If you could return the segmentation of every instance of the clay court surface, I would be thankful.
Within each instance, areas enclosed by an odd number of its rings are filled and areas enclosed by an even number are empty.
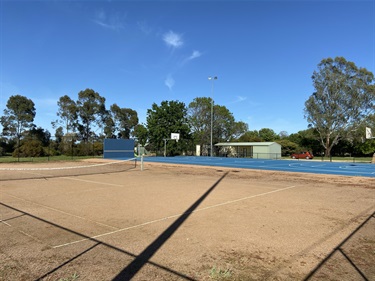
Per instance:
[[[145,163],[143,172],[139,166],[122,172],[37,179],[0,181],[0,280],[280,280],[375,280],[375,182],[374,178],[336,176],[212,167]],[[70,165],[68,162],[48,165]]]

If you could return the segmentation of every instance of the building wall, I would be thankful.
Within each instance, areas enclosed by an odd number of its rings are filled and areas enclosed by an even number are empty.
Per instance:
[[[253,146],[253,158],[266,159],[280,159],[281,157],[281,147],[279,144],[275,143],[267,146],[261,145],[263,146]]]
[[[269,152],[272,153],[280,153],[281,155],[281,145],[277,144],[279,143],[275,143],[269,146]]]
[[[257,143],[250,143],[247,146],[246,143],[240,143],[236,145],[236,143],[231,143],[230,146],[223,146],[221,149],[222,155],[226,155],[230,157],[241,157],[260,159],[281,159],[281,145],[274,143],[266,143],[268,144],[263,143],[258,145]]]

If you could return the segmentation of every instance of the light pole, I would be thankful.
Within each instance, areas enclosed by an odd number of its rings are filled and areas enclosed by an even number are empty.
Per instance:
[[[210,155],[212,158],[213,154],[213,104],[214,86],[214,80],[217,80],[217,76],[212,76],[214,77],[207,77],[209,78],[207,79],[212,81],[211,94],[211,124],[210,141]]]

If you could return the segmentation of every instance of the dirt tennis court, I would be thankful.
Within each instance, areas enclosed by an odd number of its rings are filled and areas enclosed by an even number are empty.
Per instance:
[[[353,280],[375,280],[375,180],[370,178],[317,175],[298,173],[288,173],[226,168],[145,163],[143,172],[139,166],[124,172],[23,180],[0,181],[0,280]]]

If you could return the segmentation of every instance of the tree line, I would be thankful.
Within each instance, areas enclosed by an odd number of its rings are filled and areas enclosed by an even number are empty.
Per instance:
[[[232,141],[276,141],[282,145],[282,154],[286,155],[303,150],[308,150],[317,155],[367,155],[375,152],[375,140],[364,140],[365,127],[375,127],[375,94],[374,75],[364,68],[359,68],[353,63],[341,57],[323,59],[318,65],[318,69],[313,72],[312,79],[315,90],[305,103],[304,112],[309,125],[307,129],[291,135],[284,131],[277,134],[271,128],[264,128],[258,131],[249,129],[247,124],[241,121],[236,121],[234,116],[226,107],[214,103],[214,100],[208,97],[197,97],[187,105],[177,100],[163,101],[159,104],[154,103],[147,111],[146,123],[140,125],[137,112],[130,108],[123,108],[115,103],[107,107],[105,103],[106,99],[92,89],[86,89],[79,92],[76,100],[66,95],[60,97],[58,101],[57,119],[51,122],[55,132],[53,138],[51,133],[33,123],[36,114],[35,103],[24,95],[14,95],[10,97],[0,121],[2,128],[0,154],[11,153],[15,156],[37,156],[61,154],[76,154],[93,155],[102,153],[102,139],[107,138],[134,138],[149,151],[160,155],[167,145],[168,155],[194,154],[196,145],[202,146],[202,152],[208,155],[211,135],[211,121],[213,143]],[[171,133],[180,133],[180,142],[169,141]]]

